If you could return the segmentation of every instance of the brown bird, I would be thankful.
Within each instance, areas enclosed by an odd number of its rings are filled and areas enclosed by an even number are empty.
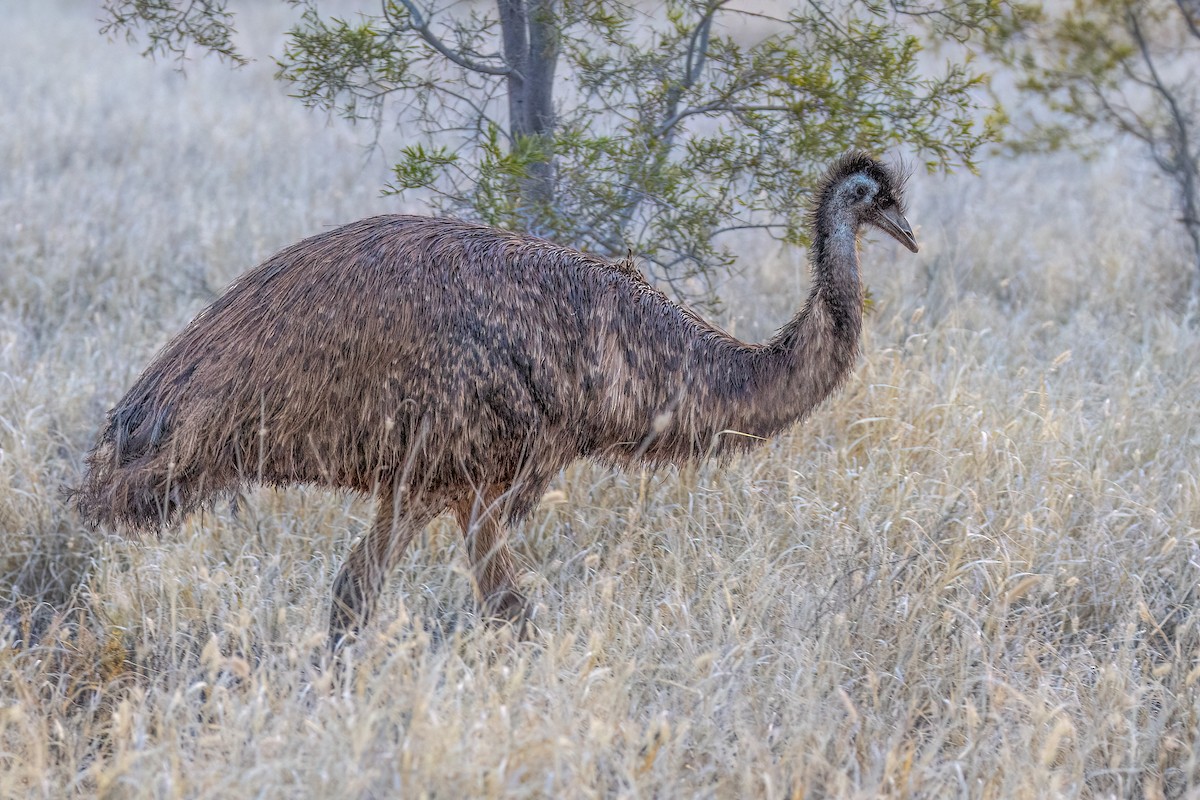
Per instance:
[[[544,240],[453,219],[392,215],[361,220],[289,246],[240,278],[162,350],[108,416],[72,498],[86,520],[143,530],[160,529],[214,498],[253,481],[277,487],[302,482],[374,496],[378,508],[371,529],[352,548],[334,582],[329,641],[335,646],[366,623],[387,577],[418,530],[448,509],[461,525],[485,614],[523,624],[527,614],[505,528],[530,512],[558,470],[584,456],[615,465],[679,463],[748,449],[804,418],[845,380],[858,354],[863,308],[857,248],[861,227],[875,225],[916,253],[917,245],[903,213],[902,182],[894,171],[865,154],[853,151],[834,164],[821,182],[810,214],[812,287],[803,309],[764,345],[741,342],[650,286],[627,260],[616,264]]]

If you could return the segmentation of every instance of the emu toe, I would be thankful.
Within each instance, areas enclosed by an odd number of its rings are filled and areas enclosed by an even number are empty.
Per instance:
[[[511,626],[517,638],[523,640],[528,639],[534,630],[531,619],[532,607],[528,600],[518,590],[506,589],[488,596],[482,604],[481,615],[489,625],[496,627]]]

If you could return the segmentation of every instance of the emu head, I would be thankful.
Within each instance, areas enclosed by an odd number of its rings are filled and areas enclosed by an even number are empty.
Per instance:
[[[862,152],[850,152],[834,164],[823,181],[820,193],[822,205],[828,204],[830,211],[840,216],[847,215],[858,225],[867,224],[875,226],[894,238],[914,253],[919,249],[911,228],[904,215],[904,178],[902,174]]]

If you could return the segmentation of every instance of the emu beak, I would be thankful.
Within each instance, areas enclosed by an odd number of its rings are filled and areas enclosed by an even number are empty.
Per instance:
[[[905,246],[914,253],[918,252],[918,245],[909,224],[894,204],[878,211],[878,225],[886,232]]]

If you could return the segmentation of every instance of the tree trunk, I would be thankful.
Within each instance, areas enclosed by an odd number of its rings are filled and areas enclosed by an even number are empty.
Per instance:
[[[553,103],[553,84],[559,49],[556,7],[558,0],[498,0],[504,55],[512,71],[507,75],[509,104],[509,132],[515,147],[521,143],[531,144],[542,155],[529,165],[527,176],[521,185],[520,210],[530,228],[536,228],[543,215],[541,211],[554,200],[554,172],[552,147],[555,122]]]

